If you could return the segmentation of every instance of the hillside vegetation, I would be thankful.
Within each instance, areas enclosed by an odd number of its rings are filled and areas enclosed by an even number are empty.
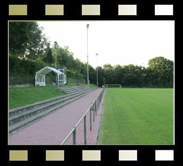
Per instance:
[[[49,64],[42,61],[29,60],[21,59],[17,57],[14,55],[10,54],[9,57],[9,83],[10,85],[23,84],[30,83],[28,84],[34,85],[34,83],[35,73],[39,70],[46,66],[49,66],[54,67],[54,65],[53,64]],[[67,77],[67,82],[70,83],[75,83],[77,82],[82,83],[86,82],[84,80],[84,76],[78,72],[67,69],[66,71]],[[56,76],[54,72],[53,72],[46,74],[46,84],[50,84],[54,81]]]
[[[28,82],[32,84],[34,83],[35,72],[46,66],[51,66],[57,68],[61,68],[66,67],[66,74],[69,81],[74,81],[74,83],[86,83],[86,74],[87,64],[74,57],[74,53],[70,52],[68,46],[61,47],[56,40],[52,46],[46,37],[46,35],[42,33],[42,28],[35,22],[9,22],[9,50],[10,54],[9,59],[9,70],[10,84],[16,84],[17,81],[18,84]],[[148,67],[139,66],[131,64],[121,66],[119,61],[119,65],[112,66],[109,63],[94,69],[93,67],[89,65],[89,79],[91,84],[96,84],[96,75],[98,70],[98,83],[100,87],[104,84],[120,84],[124,87],[144,87],[173,88],[173,61],[167,59],[163,57],[159,56],[149,60]],[[51,73],[46,76],[47,83],[51,83],[55,78],[54,73]],[[17,77],[23,77],[21,78],[15,78]]]
[[[9,88],[9,109],[30,104],[41,101],[53,98],[59,96],[65,95],[65,93],[61,92],[59,92],[56,88],[56,86],[53,86],[49,85],[51,86],[39,87],[19,87],[13,88],[15,87]]]

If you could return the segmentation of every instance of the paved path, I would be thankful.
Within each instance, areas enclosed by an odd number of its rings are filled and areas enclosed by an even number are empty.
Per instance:
[[[102,90],[103,89],[97,89],[89,94],[65,106],[37,121],[28,126],[27,126],[16,133],[9,135],[9,145],[59,145],[62,141],[76,124],[89,107],[93,101],[94,101]],[[87,114],[87,144],[96,144],[96,143],[98,132],[100,122],[100,118],[102,110],[102,104],[101,104],[97,113],[96,120],[97,121],[93,122],[93,126],[92,131],[90,131],[89,126],[89,114]],[[76,130],[76,143],[79,144],[84,144],[83,124],[82,121]],[[71,136],[65,144],[72,144],[72,134]],[[103,103],[103,98],[102,101]]]

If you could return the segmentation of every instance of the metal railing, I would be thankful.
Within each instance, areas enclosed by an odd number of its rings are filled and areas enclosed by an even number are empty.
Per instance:
[[[82,121],[83,120],[84,120],[84,124],[83,122],[84,128],[83,128],[84,130],[84,144],[87,144],[87,132],[86,123],[87,123],[86,119],[86,115],[89,111],[90,113],[90,119],[89,117],[90,121],[90,131],[92,131],[92,121],[95,122],[95,117],[97,114],[98,109],[102,99],[103,94],[104,94],[105,89],[104,87],[102,91],[101,91],[99,95],[94,101],[88,109],[80,119],[75,126],[69,133],[61,143],[60,145],[62,145],[69,139],[72,134],[73,134],[73,143],[75,146],[76,142],[76,130],[78,126]],[[93,120],[92,117],[92,111],[93,113]]]

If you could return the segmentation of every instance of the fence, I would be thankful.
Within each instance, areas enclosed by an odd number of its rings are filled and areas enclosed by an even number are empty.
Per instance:
[[[13,86],[18,85],[25,85],[26,84],[35,85],[35,78],[33,77],[9,77],[9,85]],[[46,84],[52,84],[53,80],[55,80],[55,75],[50,75],[52,74],[48,75],[47,74],[46,80]]]
[[[105,90],[105,88],[103,88],[103,89],[100,93],[99,95],[94,101],[85,113],[80,119],[75,126],[69,133],[61,143],[60,145],[63,145],[71,136],[72,135],[73,135],[72,142],[75,146],[76,142],[77,144],[76,139],[76,130],[79,125],[82,121],[82,119],[84,123],[83,124],[83,132],[84,140],[84,144],[87,144],[87,126],[86,128],[87,121],[86,114],[89,113],[90,129],[91,132],[92,130],[92,125],[94,121],[95,123],[95,117],[97,114],[98,109],[101,102],[101,100]],[[92,115],[93,113],[93,117]]]
[[[26,84],[33,83],[34,79],[35,78],[21,77],[9,77],[9,85],[17,85]]]
[[[104,84],[104,87],[107,88],[122,88],[122,85],[120,84]]]

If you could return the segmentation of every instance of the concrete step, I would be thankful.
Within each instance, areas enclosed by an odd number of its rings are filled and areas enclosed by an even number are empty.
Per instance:
[[[13,133],[12,132],[21,128],[44,116],[50,113],[67,104],[84,96],[94,90],[88,90],[88,91],[77,93],[73,95],[71,95],[56,101],[51,104],[47,104],[44,106],[39,107],[35,109],[21,112],[18,113],[13,115],[14,116],[9,117],[9,133]]]
[[[92,88],[87,87],[83,87],[77,86],[79,87],[59,87],[58,90],[60,90],[62,92],[71,93],[76,92],[82,90],[88,90]]]
[[[72,93],[76,93],[80,91],[87,91],[88,90],[79,90],[79,91],[77,90],[63,90],[65,91],[61,91],[69,94]]]
[[[50,99],[43,101],[37,102],[33,104],[28,105],[15,108],[9,110],[9,117],[13,116],[22,112],[23,112],[34,109],[40,107],[44,106],[48,104],[55,103],[53,102],[59,101],[66,98],[70,97],[75,94],[78,94],[84,92],[84,90],[82,91],[78,91],[72,94],[69,94],[61,96],[51,99]]]
[[[57,87],[60,89],[77,89],[86,88],[90,88],[86,86],[73,86],[71,87]]]
[[[90,91],[86,91],[84,92],[78,93],[67,97],[59,100],[57,100],[54,102],[44,105],[43,105],[39,107],[37,107],[33,109],[25,111],[15,114],[14,115],[9,117],[9,125],[13,125],[13,124],[23,120],[26,118],[31,117],[29,116],[34,116],[36,114],[46,110],[50,108],[55,106],[56,105],[60,105],[58,104],[63,103],[67,101],[68,100],[70,100],[86,93]]]

